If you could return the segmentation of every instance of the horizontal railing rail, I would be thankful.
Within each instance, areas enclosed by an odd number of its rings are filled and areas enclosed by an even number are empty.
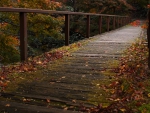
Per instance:
[[[0,7],[0,12],[14,12],[19,13],[20,17],[19,19],[20,21],[20,53],[21,61],[26,61],[27,59],[27,13],[38,13],[51,15],[52,14],[60,14],[65,16],[65,45],[69,45],[69,41],[70,23],[70,15],[85,15],[87,17],[86,28],[86,37],[89,38],[90,36],[90,16],[99,16],[99,23],[98,21],[99,29],[99,34],[101,34],[102,30],[102,18],[105,17],[107,18],[107,23],[106,21],[107,27],[107,31],[111,30],[110,29],[110,17],[113,18],[113,29],[120,27],[127,24],[131,21],[130,17],[126,16],[114,15],[100,14],[88,13],[78,12],[62,11],[44,10],[40,9],[36,9],[18,8]]]

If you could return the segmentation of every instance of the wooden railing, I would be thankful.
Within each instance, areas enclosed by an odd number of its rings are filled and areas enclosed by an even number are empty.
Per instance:
[[[113,19],[113,29],[115,29],[124,25],[128,24],[130,22],[130,18],[127,16],[112,15],[102,14],[85,13],[79,12],[62,11],[43,10],[38,9],[34,9],[18,8],[12,8],[4,7],[0,7],[0,12],[15,12],[19,13],[20,17],[20,51],[21,61],[26,61],[27,59],[27,13],[38,13],[51,15],[52,14],[58,14],[65,15],[65,45],[69,45],[69,37],[70,21],[70,15],[85,15],[87,17],[86,28],[86,37],[89,38],[90,36],[90,16],[98,16],[99,18],[99,23],[98,21],[99,29],[99,34],[101,34],[102,30],[102,19],[103,17],[107,17],[107,31],[111,30],[110,29],[110,17],[114,18]]]

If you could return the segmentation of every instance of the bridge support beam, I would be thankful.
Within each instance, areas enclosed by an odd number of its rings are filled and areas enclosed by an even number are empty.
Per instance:
[[[20,12],[20,53],[21,61],[27,61],[27,17],[26,13]]]

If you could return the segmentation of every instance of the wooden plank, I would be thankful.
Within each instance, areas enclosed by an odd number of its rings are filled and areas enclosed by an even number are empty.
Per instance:
[[[0,112],[15,113],[79,113],[78,111],[64,110],[56,108],[53,108],[49,106],[50,107],[44,106],[39,106],[26,104],[14,102],[8,101],[10,102],[6,101],[0,101]]]

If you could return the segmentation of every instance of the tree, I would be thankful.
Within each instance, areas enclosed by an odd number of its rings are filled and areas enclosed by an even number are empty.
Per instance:
[[[67,0],[63,2],[63,3],[72,7],[73,7],[74,11],[88,12],[95,13],[99,13],[114,14],[126,14],[129,9],[133,9],[131,8],[133,7],[124,0],[85,0],[87,1],[81,0]],[[122,13],[123,12],[125,13]]]
[[[147,15],[147,10],[148,12],[147,7],[148,3],[149,5],[149,0],[127,0],[127,2],[133,6],[135,10],[133,11],[135,12],[132,12],[133,17],[136,18],[140,18],[138,17],[145,18]]]
[[[59,15],[54,16],[41,14],[29,13],[28,14],[28,45],[29,43],[28,47],[33,49],[36,47],[31,45],[33,45],[33,43],[37,44],[36,49],[50,48],[48,46],[48,42],[44,43],[43,44],[44,39],[47,39],[49,41],[51,41],[51,39],[62,39],[64,38],[62,32],[62,27],[61,27],[64,21],[64,17],[58,16]],[[51,10],[55,10],[62,5],[57,2],[46,0],[5,0],[1,0],[0,2],[0,6],[2,7],[6,7],[25,8],[40,9]],[[4,43],[3,37],[11,41],[9,37],[11,37],[12,40],[14,38],[12,37],[19,39],[19,14],[17,13],[1,13],[0,20],[1,24],[5,24],[5,27],[1,27],[1,32],[0,30],[1,38],[1,43]],[[18,47],[11,46],[10,44],[6,44],[6,45],[0,45],[0,48],[6,48],[6,46],[10,46],[10,48],[15,50],[19,51]],[[0,51],[0,55],[3,59],[2,62],[6,62],[6,58],[4,54],[1,52]],[[7,50],[6,49],[5,54],[9,54],[12,52]],[[11,60],[11,56],[8,62],[14,61],[15,60]],[[19,55],[19,52],[15,52],[17,54]],[[9,43],[9,41],[5,42],[8,43]],[[38,43],[36,43],[37,41],[38,39]],[[13,53],[11,54],[14,54],[14,51]]]

